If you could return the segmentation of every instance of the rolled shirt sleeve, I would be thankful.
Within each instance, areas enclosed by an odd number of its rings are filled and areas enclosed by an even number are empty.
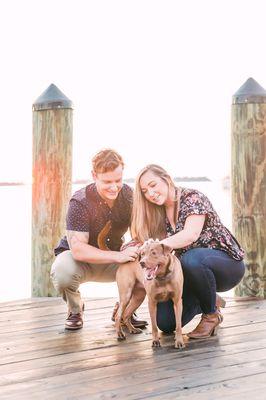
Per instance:
[[[190,191],[185,197],[183,201],[184,201],[184,217],[186,218],[191,215],[207,215],[213,211],[213,208],[208,198],[202,193],[198,191]]]
[[[90,216],[88,210],[86,206],[80,202],[75,200],[76,199],[71,199],[68,210],[66,218],[66,226],[67,230],[69,230],[81,232],[89,232],[90,228]]]

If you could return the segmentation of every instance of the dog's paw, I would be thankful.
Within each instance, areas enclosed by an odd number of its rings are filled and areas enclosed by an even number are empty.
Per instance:
[[[117,335],[117,340],[120,341],[126,340],[126,337],[123,331],[120,331]]]
[[[180,349],[185,348],[185,345],[183,341],[177,340],[176,342],[175,340],[175,345],[173,346],[177,349]]]
[[[158,338],[157,340],[153,340],[152,343],[152,347],[161,347],[160,341]]]

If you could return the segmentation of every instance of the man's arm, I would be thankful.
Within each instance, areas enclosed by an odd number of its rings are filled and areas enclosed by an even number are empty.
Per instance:
[[[125,263],[130,261],[134,261],[138,256],[138,247],[131,247],[124,250],[120,252],[118,251],[109,251],[101,250],[95,247],[88,244],[89,238],[89,232],[82,232],[67,230],[67,237],[68,243],[72,253],[72,255],[75,260],[87,263],[100,264],[119,263]]]

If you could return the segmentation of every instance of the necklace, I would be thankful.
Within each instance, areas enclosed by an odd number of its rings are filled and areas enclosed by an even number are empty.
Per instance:
[[[174,214],[174,222],[176,226],[176,223],[178,219],[180,207],[180,202],[181,192],[180,188],[175,187],[175,197]]]
[[[171,211],[169,210],[167,218],[168,218],[168,221],[174,233],[176,229],[176,224],[178,220],[178,218],[180,206],[181,188],[174,187],[174,192],[173,207]]]

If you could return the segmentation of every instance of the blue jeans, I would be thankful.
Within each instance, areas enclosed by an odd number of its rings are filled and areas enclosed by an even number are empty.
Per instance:
[[[183,300],[182,326],[186,325],[197,314],[207,314],[216,311],[216,292],[223,292],[231,289],[239,283],[244,275],[245,269],[244,261],[237,261],[231,257],[224,251],[206,248],[194,248],[186,252],[180,259],[184,275]],[[157,324],[160,330],[167,332],[171,332],[175,330],[176,324],[172,300],[168,300],[170,301],[158,303],[157,308]]]

